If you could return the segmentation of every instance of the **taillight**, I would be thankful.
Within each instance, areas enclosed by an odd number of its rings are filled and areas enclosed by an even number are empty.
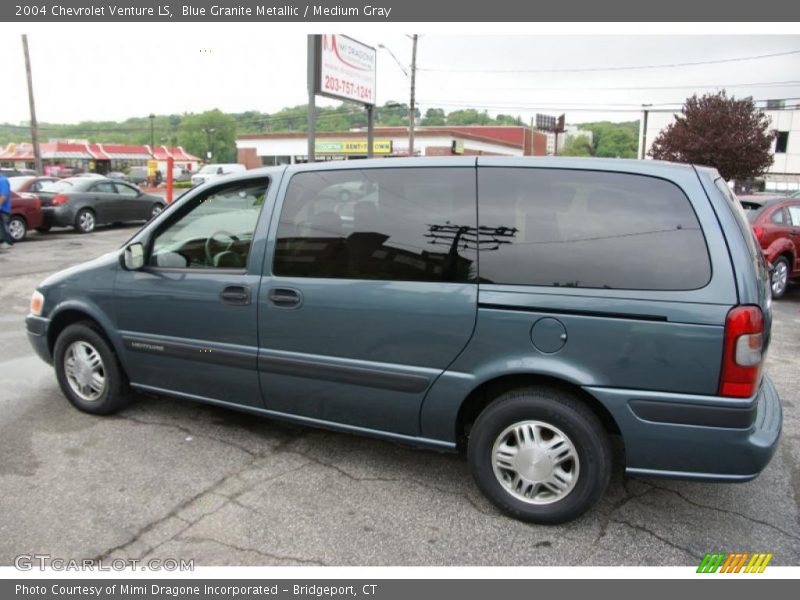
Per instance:
[[[726,318],[723,362],[719,394],[723,396],[745,398],[753,395],[759,382],[763,360],[764,320],[761,308],[754,306],[737,306],[730,310]]]
[[[755,236],[760,243],[762,240],[764,231],[762,227],[754,227],[753,229]]]
[[[67,195],[61,194],[57,194],[53,197],[52,201],[52,205],[53,205],[57,206],[62,205],[68,202],[69,198]]]

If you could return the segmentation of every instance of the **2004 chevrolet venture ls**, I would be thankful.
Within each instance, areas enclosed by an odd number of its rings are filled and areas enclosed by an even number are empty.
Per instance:
[[[55,274],[37,286],[26,323],[30,341],[43,359],[53,364],[63,393],[78,409],[98,415],[115,412],[138,390],[206,402],[270,417],[454,451],[463,448],[478,487],[498,507],[516,518],[539,523],[560,523],[582,514],[604,494],[611,473],[611,435],[621,438],[628,474],[733,482],[751,480],[767,465],[778,444],[782,418],[779,396],[762,369],[772,321],[769,271],[738,201],[713,169],[651,161],[455,157],[356,161],[263,168],[216,180],[190,191],[145,226],[118,251]]]

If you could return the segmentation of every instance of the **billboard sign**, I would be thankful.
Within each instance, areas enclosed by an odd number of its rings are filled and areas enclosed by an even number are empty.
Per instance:
[[[366,139],[323,139],[315,141],[315,151],[317,154],[352,155],[366,155],[368,152],[368,144]],[[376,154],[392,154],[392,139],[381,139],[373,141],[373,152]]]
[[[374,105],[376,100],[376,49],[346,36],[338,35],[321,35],[317,50],[318,54],[315,93],[342,100],[357,102],[366,105]]]

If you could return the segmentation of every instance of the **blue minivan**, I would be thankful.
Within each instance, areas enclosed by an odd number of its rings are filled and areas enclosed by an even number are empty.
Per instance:
[[[771,301],[768,268],[737,200],[714,169],[652,161],[480,157],[384,159],[263,168],[216,180],[190,191],[136,233],[121,249],[47,278],[35,291],[26,330],[37,353],[53,366],[64,394],[78,409],[98,415],[115,412],[138,390],[210,403],[278,419],[390,439],[440,450],[464,450],[478,488],[502,510],[519,519],[539,523],[561,523],[584,513],[606,491],[612,466],[611,437],[620,438],[628,474],[729,482],[750,481],[767,465],[778,443],[782,419],[780,399],[762,368],[770,337]]]

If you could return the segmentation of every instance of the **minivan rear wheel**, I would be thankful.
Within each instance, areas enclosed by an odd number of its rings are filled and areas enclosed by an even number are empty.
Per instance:
[[[67,326],[57,338],[54,349],[54,364],[58,382],[65,396],[78,409],[91,414],[104,415],[114,413],[125,405],[128,401],[130,393],[126,380],[113,351],[102,335],[88,321]]]
[[[772,297],[777,299],[782,297],[785,293],[788,286],[790,267],[789,262],[785,256],[779,256],[773,264],[771,279]]]
[[[529,387],[512,390],[501,395],[481,413],[470,431],[467,453],[470,469],[479,488],[499,508],[514,518],[533,523],[556,524],[571,520],[588,510],[604,494],[610,479],[612,460],[610,441],[598,417],[584,404],[574,396],[561,390],[543,387]]]

